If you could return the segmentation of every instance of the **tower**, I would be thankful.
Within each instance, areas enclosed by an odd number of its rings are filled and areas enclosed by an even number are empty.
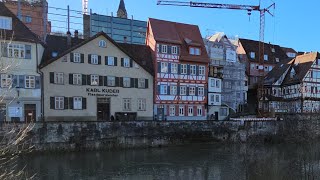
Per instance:
[[[117,13],[117,17],[122,18],[127,18],[127,12],[125,6],[124,0],[120,0],[119,8],[118,9]]]

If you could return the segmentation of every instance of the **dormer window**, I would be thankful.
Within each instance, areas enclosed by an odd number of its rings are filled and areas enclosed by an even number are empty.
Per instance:
[[[99,47],[101,47],[105,48],[106,46],[106,41],[102,40],[100,40],[99,43]]]
[[[288,52],[287,55],[288,57],[292,58],[296,57],[296,53]]]
[[[163,53],[167,53],[167,45],[162,45],[161,52]]]
[[[12,19],[13,18],[9,17],[0,16],[0,29],[11,30],[12,30]]]
[[[271,48],[271,50],[274,54],[275,52],[275,48]]]
[[[296,74],[294,70],[295,69],[291,69],[290,74],[290,78],[293,78]]]
[[[189,50],[189,54],[194,55],[200,55],[200,48],[192,47],[190,47]]]
[[[250,52],[250,57],[253,59],[255,59],[255,52]]]
[[[279,62],[279,58],[275,58],[276,62]]]
[[[264,56],[264,60],[267,61],[268,61],[268,55],[265,54]]]

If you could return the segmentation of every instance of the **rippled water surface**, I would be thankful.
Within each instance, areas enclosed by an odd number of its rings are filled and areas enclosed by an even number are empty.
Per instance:
[[[246,179],[259,180],[286,179],[290,180],[297,179],[320,179],[320,144],[288,145],[247,145],[239,144],[235,145],[215,144],[194,144],[192,145],[154,149],[117,150],[111,151],[87,152],[58,154],[34,155],[25,157],[19,161],[19,166],[27,165],[26,170],[29,174],[36,174],[36,179],[53,180],[73,179],[78,180],[86,179],[93,180],[107,179],[114,180],[173,180],[177,179],[182,180],[206,180],[210,179],[217,180],[242,180]]]

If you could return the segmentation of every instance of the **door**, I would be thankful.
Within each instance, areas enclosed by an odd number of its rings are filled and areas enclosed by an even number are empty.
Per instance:
[[[35,122],[36,120],[36,104],[26,104],[25,103],[24,108],[25,122]]]
[[[164,119],[164,108],[162,107],[158,107],[157,112],[158,120],[163,121]]]
[[[215,112],[215,120],[218,121],[219,119],[219,113],[217,112]]]
[[[98,98],[97,101],[97,120],[100,121],[109,121],[110,119],[110,99],[108,98]]]

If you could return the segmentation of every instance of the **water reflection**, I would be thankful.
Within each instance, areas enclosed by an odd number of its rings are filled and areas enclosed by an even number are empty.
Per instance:
[[[206,180],[210,179],[219,180],[243,180],[247,179],[258,180],[283,179],[320,179],[320,153],[318,144],[309,145],[247,145],[195,144],[193,145],[157,149],[96,152],[55,154],[25,157],[20,161],[21,165],[27,163],[27,170],[29,174],[37,173],[36,179],[54,180],[69,179],[85,180],[84,179],[96,180],[100,179],[123,180],[183,180]]]

